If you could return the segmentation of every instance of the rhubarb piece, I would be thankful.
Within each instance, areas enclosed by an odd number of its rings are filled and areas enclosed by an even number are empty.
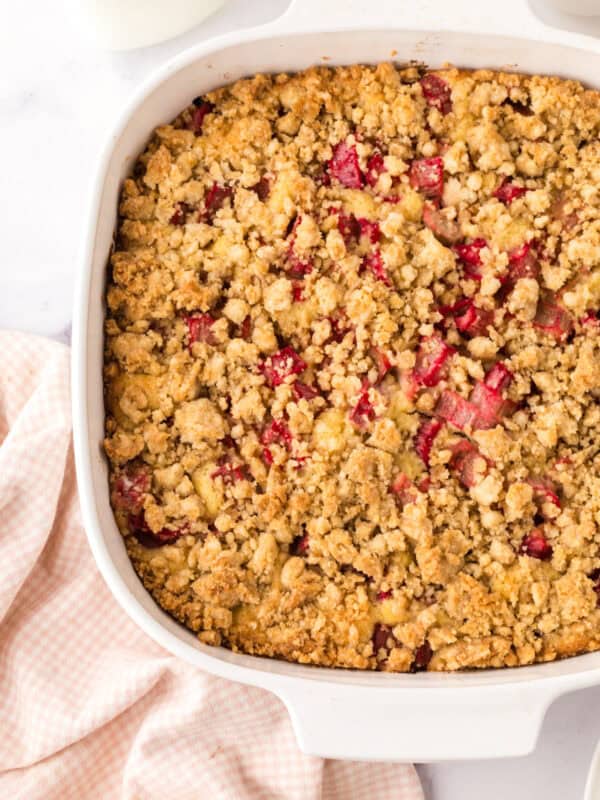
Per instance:
[[[369,186],[374,187],[378,181],[379,175],[385,171],[384,157],[380,152],[376,152],[371,155],[367,161],[365,177],[366,181]]]
[[[468,243],[457,244],[452,248],[461,263],[464,267],[465,276],[474,280],[480,281],[483,277],[479,268],[482,266],[481,253],[480,251],[489,245],[484,238],[477,238]]]
[[[203,314],[187,316],[184,319],[188,329],[188,346],[191,352],[192,345],[196,342],[201,342],[213,346],[218,344],[216,337],[212,331],[212,326],[216,321],[208,312]]]
[[[515,404],[510,400],[504,398],[502,393],[511,383],[513,375],[502,362],[497,362],[488,372],[483,382],[476,382],[469,399],[470,404],[476,408],[476,416],[471,422],[473,429],[485,429],[493,427],[499,423],[503,417],[515,411]]]
[[[296,237],[296,230],[301,223],[302,219],[302,215],[294,214],[290,219],[286,228],[285,237],[289,238],[290,246],[294,244]]]
[[[290,546],[290,554],[298,556],[307,556],[309,549],[309,538],[307,533],[295,537]]]
[[[426,670],[429,663],[433,655],[432,647],[426,639],[425,642],[415,650],[415,656],[411,668],[411,672],[417,672]]]
[[[376,244],[380,238],[380,228],[378,222],[369,220],[365,218],[357,218],[352,214],[347,214],[342,210],[332,209],[338,216],[338,228],[347,247],[354,242],[358,242],[361,236],[365,236],[372,244]]]
[[[143,510],[136,514],[130,514],[128,521],[129,532],[136,538],[141,545],[149,549],[153,549],[175,542],[178,538],[189,530],[188,526],[184,525],[178,528],[163,528],[157,532],[153,532],[147,524]]]
[[[454,303],[438,307],[438,312],[444,317],[448,317],[455,318],[464,314],[467,309],[473,304],[472,298],[462,297]]]
[[[528,191],[527,188],[515,185],[509,179],[505,179],[494,192],[493,196],[508,206],[516,199],[524,195]]]
[[[432,483],[431,479],[429,475],[426,475],[421,478],[417,484],[418,490],[423,493],[427,493],[431,487]]]
[[[552,558],[553,552],[552,546],[550,545],[541,529],[534,529],[523,538],[520,548],[520,553],[539,560],[548,561]]]
[[[532,476],[527,479],[527,483],[533,488],[533,498],[542,512],[545,504],[549,503],[560,509],[561,505],[556,485],[552,480],[546,477]]]
[[[555,467],[561,467],[566,465],[569,466],[573,463],[572,459],[569,455],[565,455],[558,458],[555,462]]]
[[[358,156],[355,146],[342,141],[335,145],[332,158],[328,163],[328,168],[329,174],[343,185],[349,188],[361,188],[364,184],[364,177],[361,171],[359,163]]]
[[[494,312],[490,310],[479,309],[472,301],[462,314],[455,317],[455,323],[458,330],[465,335],[472,337],[479,336],[487,334],[489,327],[493,327],[494,317]]]
[[[352,214],[346,214],[342,209],[336,212],[338,215],[338,228],[343,238],[346,245],[350,245],[354,241],[358,241],[360,237],[361,231],[357,218]]]
[[[329,162],[327,162],[324,168],[318,171],[314,174],[313,179],[317,187],[322,187],[320,186],[329,187],[331,184],[331,177],[328,171],[327,172]]]
[[[293,302],[302,302],[305,300],[304,293],[304,287],[301,281],[296,280],[292,282],[292,298]]]
[[[312,263],[301,259],[294,250],[294,246],[296,238],[296,230],[302,219],[302,215],[297,215],[290,226],[289,241],[289,245],[286,257],[286,271],[289,277],[293,279],[303,279],[306,275],[311,273],[313,268]]]
[[[463,334],[469,336],[474,336],[485,335],[494,322],[494,311],[482,309],[476,306],[472,298],[462,298],[452,305],[439,307],[438,311],[445,317],[450,317],[454,319],[456,327]]]
[[[432,73],[428,73],[420,79],[420,84],[423,95],[428,105],[439,110],[444,115],[448,114],[452,109],[451,92],[449,84],[437,75]]]
[[[422,339],[419,345],[416,357],[416,363],[413,372],[414,377],[417,383],[423,386],[430,387],[436,386],[442,378],[444,369],[448,358],[455,352],[454,348],[449,345],[438,336],[434,335]]]
[[[523,243],[523,244],[508,253],[509,263],[519,277],[537,277],[539,266],[537,262],[536,252],[540,249],[540,241],[533,239]]]
[[[491,388],[484,383],[480,382],[475,384],[470,397],[470,402],[474,405],[477,410],[476,418],[473,423],[473,429],[486,429],[494,427],[501,422],[502,418],[512,413],[515,409],[515,404],[511,401],[503,398],[501,393]]]
[[[272,419],[263,430],[260,437],[260,443],[266,446],[275,443],[290,451],[292,443],[292,435],[285,419]]]
[[[501,392],[509,387],[514,377],[513,373],[501,362],[496,362],[487,373],[484,380],[485,385],[497,392]]]
[[[431,452],[434,440],[443,426],[443,422],[437,419],[430,419],[428,418],[423,420],[415,436],[414,442],[415,450],[425,465],[429,466]]]
[[[423,212],[423,222],[434,234],[437,238],[445,244],[453,244],[458,241],[462,236],[460,226],[457,221],[448,219],[441,211],[428,202],[424,207]]]
[[[481,455],[477,447],[471,442],[465,439],[462,439],[452,447],[452,456],[450,462],[450,467],[459,473],[459,479],[464,486],[470,488],[476,484],[478,475],[475,469],[476,464],[484,459]]]
[[[294,469],[299,470],[303,467],[305,463],[310,457],[311,456],[304,456],[296,455],[292,457],[295,464]]]
[[[393,494],[402,506],[416,501],[417,497],[416,488],[412,482],[405,473],[400,472],[394,480],[390,488],[391,493]]]
[[[296,400],[304,399],[309,400],[313,399],[316,397],[321,396],[319,390],[313,386],[297,381],[293,384],[292,389],[293,393]]]
[[[234,465],[226,458],[210,476],[213,480],[219,477],[223,480],[223,483],[227,485],[246,479],[246,470],[244,465]]]
[[[512,289],[518,280],[522,278],[530,278],[538,280],[540,273],[540,266],[536,252],[538,246],[535,241],[526,242],[508,254],[509,260],[508,274],[504,280],[506,291]]]
[[[174,212],[170,219],[170,224],[176,225],[180,226],[185,224],[186,215],[189,211],[189,206],[184,202],[179,202],[175,204]]]
[[[270,387],[275,387],[283,383],[288,377],[302,373],[306,368],[306,364],[292,347],[288,346],[268,357],[259,365],[259,369],[264,376],[267,383]]]
[[[589,309],[579,320],[580,324],[587,326],[592,326],[597,327],[600,323],[600,311],[594,310]]]
[[[409,181],[411,186],[421,192],[426,196],[432,198],[440,198],[443,191],[443,162],[440,157],[416,159],[411,164],[409,172]]]
[[[372,639],[373,652],[377,659],[382,661],[381,654],[383,650],[384,652],[383,660],[385,660],[394,644],[394,637],[391,628],[387,625],[380,623],[376,623],[373,630]]]
[[[414,370],[399,370],[399,384],[401,389],[404,394],[410,401],[414,400],[419,390],[420,386],[414,374]]]
[[[331,316],[327,318],[330,324],[332,332],[329,341],[333,341],[337,343],[341,343],[345,337],[352,329],[348,321],[343,312],[339,312],[336,316]]]
[[[378,602],[382,602],[383,601],[391,598],[392,596],[392,591],[390,590],[382,590],[377,592],[375,597]]]
[[[189,120],[188,128],[193,131],[195,135],[201,135],[205,117],[214,110],[214,106],[211,102],[204,100],[201,96],[194,99],[193,103],[195,107],[191,113],[190,122]]]
[[[271,452],[268,448],[264,447],[262,451],[262,455],[263,459],[267,465],[267,466],[271,466],[272,465],[274,460]]]
[[[265,174],[257,183],[250,187],[250,190],[255,192],[258,198],[263,202],[267,200],[270,194],[271,182],[270,178]]]
[[[157,532],[151,532],[151,534],[159,543],[159,545],[169,544],[174,542],[183,535],[189,532],[189,528],[188,525],[183,525],[178,528],[163,528]]]
[[[243,321],[240,326],[240,337],[246,341],[250,341],[252,332],[252,320],[250,315],[247,315]]]
[[[441,395],[436,406],[435,411],[436,415],[445,420],[458,429],[463,430],[469,427],[476,428],[479,420],[479,410],[477,406],[454,391],[444,390]]]
[[[148,472],[145,468],[128,465],[115,481],[111,495],[112,501],[115,507],[134,513],[140,512],[142,506],[144,495],[150,490],[150,477]]]
[[[370,354],[376,366],[378,374],[378,383],[382,380],[392,367],[392,365],[388,357],[385,352],[376,346],[372,346],[369,351]]]
[[[350,414],[350,418],[353,423],[359,427],[364,427],[375,418],[376,414],[369,393],[371,387],[369,383],[365,380],[362,385],[361,391],[357,402]]]
[[[287,255],[287,275],[293,279],[300,280],[312,272],[313,267],[311,262],[305,261],[299,258],[291,248]]]
[[[538,305],[535,317],[533,322],[534,326],[550,334],[558,341],[565,339],[569,334],[573,327],[573,321],[569,313],[557,304],[553,292],[545,292],[540,299]]]
[[[144,512],[141,508],[138,512],[129,514],[127,521],[127,525],[129,533],[134,535],[137,539],[139,535],[151,533],[146,521]],[[152,540],[149,547],[154,547],[159,546]]]
[[[202,222],[212,223],[214,215],[223,205],[226,199],[233,197],[233,190],[231,187],[221,184],[215,182],[208,191],[204,198],[204,208],[199,214],[198,220]]]
[[[358,218],[357,221],[360,231],[360,235],[365,236],[373,245],[379,242],[381,234],[378,222],[369,220],[365,218]]]
[[[391,286],[391,282],[387,272],[387,270],[379,250],[375,249],[364,257],[362,263],[362,270],[367,270],[371,272],[376,279],[381,281],[387,286]]]

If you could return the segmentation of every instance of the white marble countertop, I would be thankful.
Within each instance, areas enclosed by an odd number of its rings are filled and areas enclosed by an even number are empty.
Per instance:
[[[124,53],[102,52],[82,41],[64,3],[13,3],[3,11],[0,32],[0,151],[2,155],[2,195],[0,199],[2,258],[0,265],[0,327],[29,331],[67,341],[71,315],[71,298],[83,215],[95,159],[119,109],[137,85],[148,73],[175,53],[198,39],[274,18],[287,6],[287,0],[231,0],[223,11],[190,33],[155,47]],[[562,698],[549,710],[536,753],[523,759],[420,766],[428,800],[571,800],[580,800],[592,751],[600,735],[600,687]]]

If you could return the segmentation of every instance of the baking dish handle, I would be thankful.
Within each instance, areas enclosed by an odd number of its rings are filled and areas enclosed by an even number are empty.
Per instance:
[[[559,693],[537,688],[530,684],[437,690],[425,688],[426,675],[422,681],[414,676],[421,684],[413,689],[399,690],[383,686],[379,688],[311,683],[310,687],[285,689],[277,693],[288,709],[300,749],[308,754],[337,759],[426,762],[451,760],[508,757],[526,755],[534,749],[547,708]]]
[[[424,0],[420,2],[400,3],[396,0],[379,0],[375,2],[360,0],[293,0],[287,10],[277,21],[277,27],[282,27],[291,32],[306,30],[333,31],[348,28],[394,28],[400,26],[404,29],[473,32],[490,32],[513,35],[518,31],[530,38],[543,37],[551,30],[532,11],[527,0],[505,0],[501,3],[441,2],[434,0]]]

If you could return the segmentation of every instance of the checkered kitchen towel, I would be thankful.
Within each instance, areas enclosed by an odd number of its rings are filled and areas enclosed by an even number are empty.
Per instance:
[[[67,347],[21,334],[1,333],[0,338],[0,799],[8,800],[244,800],[424,800],[415,770],[410,766],[327,761],[300,753],[285,709],[274,695],[207,675],[168,654],[145,636],[117,606],[95,567],[79,518],[70,435]]]

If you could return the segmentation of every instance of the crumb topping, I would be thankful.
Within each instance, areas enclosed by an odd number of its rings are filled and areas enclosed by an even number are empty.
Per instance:
[[[157,128],[121,192],[117,241],[108,281],[105,356],[106,440],[114,512],[134,567],[157,602],[207,644],[309,664],[406,672],[512,666],[550,660],[600,648],[600,94],[569,80],[486,71],[439,70],[383,65],[309,69],[295,75],[256,75],[198,98],[171,124]]]

